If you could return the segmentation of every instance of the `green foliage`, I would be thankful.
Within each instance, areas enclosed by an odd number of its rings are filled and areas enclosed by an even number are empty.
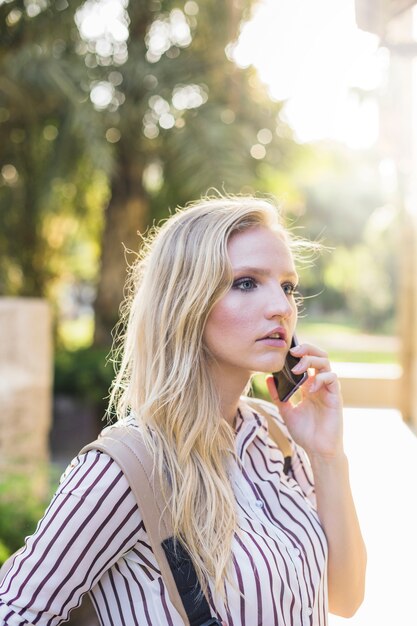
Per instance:
[[[255,397],[263,399],[268,401],[272,401],[271,400],[267,387],[266,382],[266,378],[265,374],[259,374],[254,376],[252,380],[252,393]]]
[[[34,494],[28,479],[21,476],[4,476],[0,485],[0,564],[5,561],[7,557],[22,546],[24,541],[25,537],[33,533],[39,520],[42,516],[45,508],[45,503],[39,501]]]
[[[252,69],[238,69],[231,58],[230,44],[238,37],[241,22],[250,15],[253,0],[220,6],[215,0],[180,5],[174,0],[138,2],[120,6],[119,24],[126,29],[126,40],[112,39],[111,33],[88,37],[83,31],[83,21],[96,3],[37,1],[28,5],[21,0],[11,0],[0,5],[1,24],[0,29],[0,132],[5,139],[0,146],[0,160],[5,163],[0,180],[0,293],[12,295],[48,296],[55,301],[62,298],[57,282],[68,284],[82,280],[97,282],[98,268],[97,258],[103,220],[98,216],[96,229],[85,229],[84,222],[90,222],[91,208],[86,200],[92,187],[98,189],[96,170],[107,178],[99,183],[104,191],[95,194],[101,213],[110,199],[106,215],[110,235],[104,245],[99,282],[97,310],[110,327],[117,316],[125,270],[121,241],[129,248],[137,249],[137,233],[172,207],[198,197],[212,186],[232,192],[253,191],[263,187],[258,176],[262,160],[283,169],[295,147],[288,130],[276,134],[280,104],[271,102]],[[157,163],[162,176],[158,189],[149,185],[144,173]],[[112,95],[103,105],[92,96],[96,85]],[[268,138],[259,140],[259,130]],[[250,152],[257,145],[257,157]],[[122,271],[113,271],[117,263]],[[120,287],[109,289],[109,283]]]
[[[324,269],[324,282],[326,286],[343,296],[345,307],[355,319],[358,326],[365,330],[382,330],[394,316],[397,297],[399,267],[398,269],[399,229],[398,215],[394,207],[382,206],[374,210],[364,223],[361,239],[352,246],[338,245],[332,254],[330,261]]]
[[[66,350],[73,351],[91,346],[93,337],[94,327],[94,321],[92,315],[80,315],[74,319],[62,320],[58,328],[57,343],[59,350]]]
[[[103,49],[100,36],[85,43],[89,80],[106,86],[113,95],[111,102],[102,106],[101,113],[113,142],[115,166],[111,182],[111,199],[107,208],[102,250],[101,269],[95,305],[95,345],[108,345],[111,330],[117,319],[126,272],[126,264],[120,245],[121,240],[128,249],[136,250],[140,243],[135,231],[145,231],[153,221],[167,216],[168,211],[199,197],[213,187],[230,193],[247,193],[266,190],[259,173],[263,162],[276,169],[285,169],[299,149],[292,140],[289,128],[278,119],[281,104],[271,101],[264,86],[259,83],[253,68],[238,68],[232,58],[233,41],[238,37],[241,23],[249,14],[254,1],[248,0],[238,5],[229,2],[220,8],[216,0],[179,4],[174,1],[129,3],[120,17],[129,32],[121,62],[116,41]]]
[[[11,552],[7,547],[5,543],[1,540],[0,541],[0,565],[2,565],[7,559],[10,556]]]
[[[70,395],[94,405],[103,405],[115,373],[112,364],[107,361],[107,350],[90,347],[72,351],[59,350],[56,354],[55,359],[54,382],[54,393],[60,393]]]
[[[61,272],[60,259],[68,255],[66,244],[77,229],[77,222],[89,209],[86,189],[90,187],[94,169],[109,171],[111,164],[101,122],[89,101],[89,84],[85,82],[85,66],[83,58],[77,52],[78,33],[74,20],[74,13],[81,2],[47,2],[27,4],[17,0],[0,4],[0,131],[2,138],[0,145],[0,161],[2,165],[0,183],[0,293],[8,295],[47,296],[51,283]]]

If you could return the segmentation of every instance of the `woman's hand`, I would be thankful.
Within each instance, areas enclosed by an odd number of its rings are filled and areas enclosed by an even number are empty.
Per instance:
[[[301,386],[302,400],[294,406],[290,401],[284,403],[279,401],[273,378],[268,376],[267,383],[269,392],[287,425],[291,435],[307,452],[311,462],[314,477],[317,511],[325,532],[329,549],[328,566],[328,577],[329,607],[331,612],[344,617],[351,617],[360,605],[364,596],[366,564],[366,551],[361,533],[349,483],[348,461],[343,451],[342,430],[342,401],[339,383],[336,376],[331,370],[329,361],[326,353],[309,344],[301,344],[290,351],[295,356],[302,358],[294,372],[298,374],[309,370],[309,379]]]
[[[301,344],[291,349],[291,354],[302,359],[293,370],[296,375],[308,371],[310,377],[301,387],[302,400],[294,406],[290,401],[280,402],[272,375],[267,378],[268,391],[282,416],[294,440],[306,450],[310,457],[315,456],[331,458],[343,453],[342,429],[343,431],[342,402],[339,382],[335,373],[331,369],[327,353],[309,344]]]

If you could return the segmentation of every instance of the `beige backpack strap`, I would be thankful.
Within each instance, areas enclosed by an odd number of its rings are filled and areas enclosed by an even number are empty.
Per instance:
[[[292,448],[290,442],[280,427],[278,422],[268,411],[263,408],[261,403],[259,400],[251,398],[245,398],[245,402],[256,412],[260,413],[267,419],[268,425],[268,430],[271,437],[275,443],[280,449],[285,459],[290,459],[286,462],[288,467],[292,457]]]
[[[160,485],[154,474],[154,462],[138,433],[131,427],[115,427],[108,429],[106,434],[86,446],[81,450],[80,454],[92,450],[99,450],[111,456],[121,469],[126,477],[137,502],[140,513],[150,540],[151,546],[160,568],[162,577],[167,588],[172,603],[184,621],[185,626],[189,626],[189,620],[162,545],[163,541],[173,535],[171,522]]]

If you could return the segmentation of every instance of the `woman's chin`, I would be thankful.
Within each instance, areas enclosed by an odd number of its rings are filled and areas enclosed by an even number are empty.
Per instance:
[[[275,362],[268,364],[263,364],[257,369],[255,373],[260,374],[269,374],[277,372],[282,370],[284,366],[284,362],[282,361],[278,361],[280,362]]]

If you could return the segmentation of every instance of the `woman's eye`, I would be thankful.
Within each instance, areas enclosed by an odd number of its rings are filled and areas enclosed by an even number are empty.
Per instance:
[[[285,294],[290,296],[295,294],[298,286],[290,282],[289,282],[282,284],[282,288]]]
[[[233,283],[233,288],[238,289],[242,291],[249,291],[257,287],[255,280],[251,278],[242,278],[237,280]]]

